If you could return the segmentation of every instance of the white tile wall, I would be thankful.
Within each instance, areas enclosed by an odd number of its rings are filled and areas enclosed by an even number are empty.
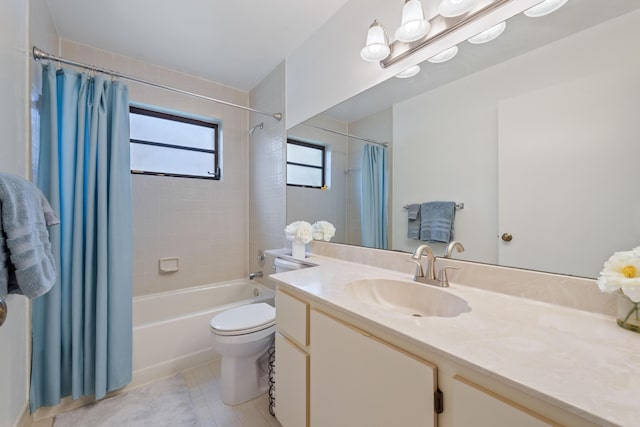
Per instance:
[[[286,212],[286,129],[285,125],[286,117],[279,121],[269,117],[252,113],[250,121],[251,126],[264,121],[264,129],[257,129],[250,138],[249,153],[250,188],[249,193],[250,229],[251,240],[249,254],[250,271],[264,270],[265,275],[271,273],[271,266],[268,262],[264,267],[260,268],[257,261],[257,251],[281,247],[285,244],[284,235]],[[264,111],[284,113],[284,84],[285,68],[283,62],[250,93],[251,106]]]
[[[242,110],[128,81],[131,101],[189,113],[222,121],[222,169],[223,177],[221,181],[138,175],[132,175],[134,268],[133,275],[133,291],[135,296],[240,278],[247,274],[248,226],[248,152],[248,113]],[[248,105],[248,93],[114,53],[69,41],[64,39],[61,44],[61,55],[66,58],[118,71],[122,73],[242,105]],[[161,275],[158,267],[159,257],[180,256],[180,271]]]

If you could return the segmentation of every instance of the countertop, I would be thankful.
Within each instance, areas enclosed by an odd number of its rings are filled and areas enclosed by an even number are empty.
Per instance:
[[[639,426],[640,421],[640,334],[621,329],[612,317],[450,283],[450,288],[437,288],[466,299],[472,310],[453,318],[433,317],[414,317],[393,313],[358,300],[344,292],[345,285],[353,280],[377,278],[412,281],[412,275],[321,256],[312,256],[306,259],[316,267],[275,274],[269,276],[282,284],[325,304],[350,313],[368,322],[371,326],[381,328],[463,365],[603,426]]]

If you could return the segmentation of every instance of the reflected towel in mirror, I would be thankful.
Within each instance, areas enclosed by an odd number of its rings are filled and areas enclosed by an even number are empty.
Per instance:
[[[420,210],[420,240],[424,241],[449,243],[453,238],[453,233],[455,213],[455,202],[451,201],[436,201],[430,202],[422,203]]]

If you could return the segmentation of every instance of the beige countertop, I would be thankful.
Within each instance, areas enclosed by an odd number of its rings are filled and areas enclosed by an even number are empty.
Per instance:
[[[456,317],[414,317],[389,311],[358,300],[344,291],[345,285],[353,280],[374,278],[412,281],[412,275],[321,256],[312,256],[306,260],[318,266],[270,276],[278,282],[323,303],[361,318],[373,327],[382,328],[427,350],[436,353],[598,424],[608,426],[639,426],[640,420],[640,334],[621,329],[612,318],[607,316],[451,283],[450,288],[437,288],[467,300],[471,310]]]

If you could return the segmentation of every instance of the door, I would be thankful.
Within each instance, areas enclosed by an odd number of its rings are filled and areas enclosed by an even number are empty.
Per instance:
[[[634,248],[640,241],[640,199],[634,194],[627,194],[621,189],[620,182],[640,182],[640,168],[636,167],[640,154],[640,116],[637,109],[640,96],[640,81],[637,77],[638,70],[611,68],[606,71],[503,101],[499,104],[499,186],[498,250],[499,264],[595,278],[612,252]],[[503,233],[511,233],[512,241],[501,240]]]

